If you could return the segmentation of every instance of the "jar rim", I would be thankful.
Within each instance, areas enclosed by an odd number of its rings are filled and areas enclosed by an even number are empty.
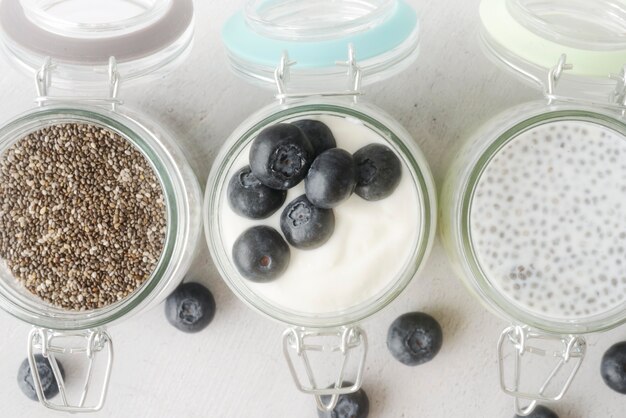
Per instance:
[[[482,301],[495,312],[516,322],[531,326],[548,332],[577,334],[601,331],[615,327],[626,322],[626,302],[605,312],[588,317],[569,320],[550,318],[516,305],[492,285],[477,256],[473,244],[470,217],[474,194],[483,172],[500,150],[526,130],[545,124],[564,120],[588,122],[612,128],[626,137],[626,124],[610,113],[605,113],[590,107],[563,105],[546,108],[545,105],[536,107],[531,113],[509,124],[504,119],[502,129],[493,137],[485,138],[488,144],[472,162],[467,180],[460,191],[460,204],[456,218],[459,228],[457,237],[463,265],[463,275],[470,281],[471,287]]]
[[[528,29],[547,40],[574,47],[595,50],[622,50],[626,48],[626,3],[622,0],[596,0],[592,2],[584,0],[506,0],[508,10],[515,19]]]
[[[167,229],[164,247],[157,264],[149,279],[125,299],[102,308],[85,311],[76,311],[60,309],[46,303],[22,289],[18,290],[15,284],[8,284],[0,279],[0,307],[19,319],[34,325],[57,330],[75,330],[102,327],[124,316],[147,303],[153,298],[160,283],[167,280],[168,268],[176,247],[177,236],[181,233],[177,220],[181,210],[176,192],[176,187],[150,133],[130,118],[107,109],[89,106],[57,105],[32,109],[0,126],[0,145],[4,150],[26,134],[42,127],[56,124],[77,122],[94,124],[116,133],[129,142],[139,151],[151,166],[162,187],[166,205]]]
[[[247,0],[244,9],[244,13],[247,24],[256,32],[274,38],[293,40],[310,41],[344,37],[348,34],[365,31],[378,24],[387,17],[392,11],[396,0],[316,0],[312,1],[274,0]],[[302,13],[306,13],[307,19],[301,19]],[[323,16],[311,16],[311,13],[319,13]]]
[[[291,325],[318,328],[330,328],[358,322],[372,315],[385,307],[398,296],[418,273],[427,258],[433,243],[436,217],[435,185],[425,159],[414,142],[400,125],[377,108],[361,104],[354,106],[346,105],[345,101],[335,100],[309,99],[287,106],[272,104],[262,109],[240,125],[224,144],[214,163],[207,183],[203,214],[211,218],[205,220],[205,234],[210,251],[217,268],[225,282],[238,297],[255,310],[274,320]],[[281,308],[257,295],[249,288],[234,267],[222,243],[220,226],[219,211],[223,187],[227,184],[230,165],[239,153],[240,149],[248,143],[258,131],[268,124],[315,112],[357,118],[375,127],[382,128],[391,135],[385,139],[392,141],[395,148],[403,156],[405,163],[411,170],[418,197],[422,220],[413,251],[402,272],[378,295],[356,306],[351,307],[343,311],[324,314],[313,314],[294,312]]]
[[[71,19],[66,15],[62,16],[51,11],[67,0],[19,0],[25,15],[33,24],[52,33],[70,37],[89,38],[101,38],[130,33],[141,29],[155,23],[158,19],[162,18],[173,0],[143,0],[128,2],[136,8],[143,9],[138,13],[124,14],[108,19],[87,19],[83,16],[76,19]],[[115,11],[116,5],[109,2],[109,8]],[[92,14],[94,10],[89,10],[88,13]],[[74,6],[69,4],[66,9]],[[125,0],[115,0],[121,3]]]

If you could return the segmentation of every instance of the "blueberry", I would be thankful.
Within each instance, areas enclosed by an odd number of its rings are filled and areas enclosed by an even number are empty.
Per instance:
[[[336,141],[330,128],[321,121],[308,119],[297,120],[291,123],[301,129],[310,142],[314,149],[314,155],[316,156],[329,149],[336,147]]]
[[[350,197],[354,190],[356,182],[356,167],[351,154],[343,149],[334,148],[324,152],[318,156],[312,164],[305,180],[305,189],[306,195],[310,202],[321,208],[332,208],[337,206]]]
[[[278,210],[283,204],[286,198],[287,191],[282,190],[278,190],[270,188],[261,183],[252,173],[250,167],[246,166],[233,175],[229,183],[227,193],[230,206],[238,215],[252,219],[264,219],[268,217]]]
[[[168,322],[179,330],[190,333],[198,332],[205,328],[212,320],[215,314],[216,306],[213,296],[207,288],[198,283],[183,283],[173,292],[167,297],[165,305],[165,312]]]
[[[288,243],[297,248],[302,249],[312,249],[317,248],[324,244],[331,237],[334,230],[335,222],[334,214],[332,209],[319,208],[315,206],[307,199],[306,195],[302,195],[291,202],[286,206],[281,215],[280,223],[281,229]]]
[[[353,393],[339,396],[337,404],[331,412],[322,411],[318,409],[318,414],[319,418],[367,418],[369,413],[369,400],[366,393],[363,389],[360,389]],[[330,402],[330,395],[322,395],[321,398],[324,403]],[[352,386],[352,383],[345,381],[342,387]]]
[[[41,381],[43,392],[46,398],[49,399],[53,397],[59,393],[59,388],[56,380],[49,360],[40,354],[35,354],[35,362],[37,366],[37,370]],[[36,401],[38,399],[28,359],[25,359],[21,364],[19,368],[17,377],[18,385],[24,394],[30,399]],[[65,373],[61,363],[57,360],[57,364],[63,378],[65,377]]]
[[[434,318],[427,314],[419,312],[407,313],[397,318],[391,325],[388,331],[387,340],[387,346],[394,358],[406,365],[413,366],[419,365],[427,362],[433,359],[439,351],[442,345],[443,337],[442,330],[438,322]]]
[[[398,185],[400,181],[402,173],[402,169],[400,160],[392,150],[386,146],[379,144],[370,144],[358,150],[354,155],[355,162],[357,166],[357,183],[355,191],[357,195],[368,201],[375,201],[383,199],[391,195]]]
[[[541,405],[537,405],[531,414],[528,415],[524,418],[558,418],[558,415],[547,407]],[[521,416],[517,415],[516,414],[515,418],[522,418]]]
[[[290,250],[288,245],[279,233],[273,228],[266,226],[256,226],[248,229],[239,236],[234,245],[232,253],[234,262],[238,270],[242,276],[254,282],[268,282],[274,280],[284,273],[288,266],[290,259]]]
[[[314,151],[313,147],[302,131],[295,125],[281,123],[269,127],[262,130],[255,139],[252,144],[249,155],[251,171],[264,185],[274,189],[285,190],[293,187],[304,179],[314,158]]]
[[[605,383],[612,389],[622,394],[626,394],[626,341],[615,344],[606,351],[602,358],[601,365],[601,375]]]

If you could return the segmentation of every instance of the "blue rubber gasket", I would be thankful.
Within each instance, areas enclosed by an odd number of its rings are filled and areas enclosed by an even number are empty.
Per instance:
[[[275,67],[280,60],[284,51],[288,52],[290,59],[297,61],[299,68],[327,68],[336,66],[336,61],[346,61],[348,44],[352,44],[355,49],[359,61],[367,60],[385,54],[399,46],[411,36],[418,27],[418,19],[416,11],[404,1],[400,0],[395,4],[395,9],[389,17],[378,25],[366,31],[335,39],[326,40],[302,41],[276,39],[265,36],[254,31],[247,23],[243,12],[239,12],[232,16],[225,24],[222,30],[223,41],[230,54],[241,60],[262,66]]]

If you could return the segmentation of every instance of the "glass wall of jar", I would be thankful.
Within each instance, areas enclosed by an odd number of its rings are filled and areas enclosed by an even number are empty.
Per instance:
[[[289,326],[283,337],[283,350],[298,390],[315,395],[319,409],[332,411],[340,394],[351,393],[360,389],[366,351],[366,336],[358,324],[387,305],[397,297],[424,264],[432,244],[436,218],[435,188],[427,162],[408,132],[383,111],[360,100],[362,84],[388,77],[410,64],[417,57],[419,25],[415,11],[402,1],[278,1],[248,1],[245,11],[232,17],[223,27],[223,36],[230,63],[237,74],[266,87],[275,88],[277,101],[262,109],[239,125],[223,146],[213,165],[207,184],[204,213],[206,238],[214,261],[225,281],[240,299],[259,312]],[[330,232],[311,249],[303,249],[282,223],[298,208],[306,224],[323,203],[304,200],[306,180],[273,189],[279,203],[271,210],[253,220],[233,204],[229,189],[240,181],[255,181],[256,172],[246,168],[258,154],[252,148],[266,144],[266,135],[274,129],[289,129],[306,143],[315,135],[306,126],[312,123],[331,135],[332,141],[315,161],[333,153],[344,155],[346,160],[358,159],[356,152],[373,143],[397,160],[401,175],[385,198],[367,200],[357,193],[351,195],[354,185],[339,203],[335,202],[324,213],[332,218]],[[241,264],[243,251],[234,250],[249,232],[260,230],[267,235],[256,248],[271,240],[281,243],[284,270],[271,280],[259,282]],[[318,369],[310,359],[318,353],[327,360],[338,355],[341,372]],[[302,176],[315,156],[305,151]],[[259,265],[267,267],[278,259],[261,255]]]
[[[538,402],[559,400],[564,396],[582,362],[586,349],[583,334],[604,331],[626,322],[625,277],[620,273],[621,253],[626,236],[620,233],[619,207],[626,203],[622,149],[626,144],[624,113],[626,46],[623,42],[623,22],[614,10],[623,10],[623,3],[610,1],[594,3],[592,11],[588,2],[546,2],[530,0],[481,1],[482,40],[489,57],[543,90],[544,100],[526,103],[503,112],[474,133],[457,153],[442,190],[441,201],[441,232],[444,244],[460,276],[473,294],[491,310],[513,324],[502,333],[498,346],[500,381],[503,390],[514,397],[516,414],[529,415]],[[543,376],[540,382],[529,382],[526,369],[534,358],[544,358],[543,368],[532,374]]]
[[[21,320],[34,325],[28,341],[29,362],[34,371],[35,356],[41,354],[49,359],[61,393],[60,402],[46,398],[37,372],[32,375],[39,400],[48,408],[71,412],[89,412],[103,408],[113,359],[113,349],[108,327],[158,304],[180,283],[193,258],[200,230],[201,193],[196,179],[175,136],[149,116],[124,106],[118,90],[128,82],[139,82],[169,71],[189,50],[193,37],[193,6],[191,1],[155,0],[139,2],[121,1],[93,2],[88,9],[81,1],[1,0],[0,5],[0,33],[3,50],[20,71],[32,73],[37,83],[36,106],[0,125],[0,153],[3,175],[37,176],[31,164],[26,167],[26,175],[9,167],[26,149],[38,150],[48,141],[54,142],[44,163],[61,171],[67,167],[59,159],[66,150],[91,150],[83,165],[67,177],[79,176],[66,186],[81,198],[75,199],[56,188],[54,194],[55,207],[43,207],[38,211],[60,211],[47,222],[52,235],[39,236],[41,225],[34,232],[21,228],[31,220],[26,219],[17,230],[2,230],[3,263],[0,274],[0,307]],[[38,265],[16,257],[7,241],[11,233],[16,239],[44,243],[49,239],[65,243],[75,255],[58,255],[50,263],[38,257]],[[60,355],[86,356],[90,367],[82,393],[71,394],[55,359]],[[73,268],[81,263],[75,257],[88,257],[103,250],[111,261],[106,270],[116,274],[109,285],[97,269]],[[50,195],[49,187],[58,187],[55,173],[31,183],[32,193],[23,198],[28,203],[29,196]],[[98,167],[93,175],[103,175],[107,163],[111,168],[106,184],[96,185],[83,168],[92,164]],[[146,227],[133,233],[131,247],[114,239],[125,234],[131,236],[132,225],[158,225],[162,219],[163,229]],[[125,188],[124,182],[137,182],[128,190],[142,190],[121,204],[114,196]],[[137,253],[150,234],[155,234],[158,252]],[[84,220],[78,214],[96,207],[101,209],[102,219]],[[18,210],[24,202],[14,204],[3,190],[3,218],[8,210]],[[81,287],[82,278],[89,272],[96,295]],[[155,201],[161,203],[163,212],[141,210]],[[40,285],[35,267],[41,268],[46,275]],[[111,254],[120,254],[127,264],[122,267]],[[154,217],[141,220],[132,218],[138,212]],[[80,243],[91,245],[89,254],[81,252]],[[98,206],[94,199],[98,197],[112,202]],[[73,188],[78,183],[92,185],[83,190]],[[153,179],[155,189],[141,189]],[[92,372],[96,359],[103,370]],[[113,213],[104,213],[107,207],[120,209]],[[124,156],[132,156],[134,162],[123,162]],[[42,155],[26,156],[33,162]],[[57,280],[65,281],[65,285],[57,287]],[[95,375],[102,378],[98,383],[92,380]],[[85,229],[77,231],[74,225],[81,225]],[[117,146],[123,156],[115,155]],[[101,141],[112,143],[102,147]],[[142,268],[152,266],[147,273]]]

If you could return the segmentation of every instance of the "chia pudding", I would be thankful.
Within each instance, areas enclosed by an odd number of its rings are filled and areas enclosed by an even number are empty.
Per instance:
[[[405,162],[396,154],[395,159],[400,162],[401,176],[392,193],[383,198],[373,197],[369,201],[362,197],[368,192],[353,184],[343,189],[353,194],[342,193],[341,204],[331,204],[334,216],[332,232],[310,246],[299,245],[297,236],[286,233],[285,225],[281,223],[281,214],[300,215],[300,206],[305,194],[313,200],[313,195],[309,189],[311,176],[285,191],[286,195],[276,200],[280,209],[263,220],[246,219],[232,209],[226,186],[220,193],[220,234],[223,246],[230,251],[244,232],[254,227],[263,228],[260,233],[268,236],[270,227],[278,240],[282,231],[291,247],[289,260],[278,278],[265,282],[246,281],[247,286],[269,303],[280,308],[307,314],[329,314],[355,307],[384,293],[406,268],[417,245],[421,222],[417,186]],[[321,121],[331,130],[337,147],[325,153],[343,162],[349,153],[358,161],[358,151],[372,145],[383,145],[389,149],[393,148],[386,139],[357,119],[331,115],[306,116],[308,120]],[[228,178],[232,178],[250,163],[251,143],[243,148],[229,169]],[[322,166],[319,155],[310,169]],[[302,120],[294,120],[288,122],[298,126]],[[322,168],[321,173],[329,172]],[[318,221],[323,222],[321,214]]]
[[[527,130],[508,142],[489,162],[478,180],[471,205],[470,220],[471,240],[478,261],[484,273],[493,286],[521,309],[546,317],[561,319],[580,319],[603,313],[623,305],[626,294],[626,187],[626,140],[623,135],[607,127],[585,121],[553,121]]]
[[[69,123],[48,126],[26,135],[6,150],[0,158],[0,256],[6,269],[30,292],[46,302],[66,310],[89,310],[104,307],[127,297],[148,280],[159,261],[165,240],[166,216],[163,190],[155,172],[142,154],[128,140],[103,127],[91,124]]]

